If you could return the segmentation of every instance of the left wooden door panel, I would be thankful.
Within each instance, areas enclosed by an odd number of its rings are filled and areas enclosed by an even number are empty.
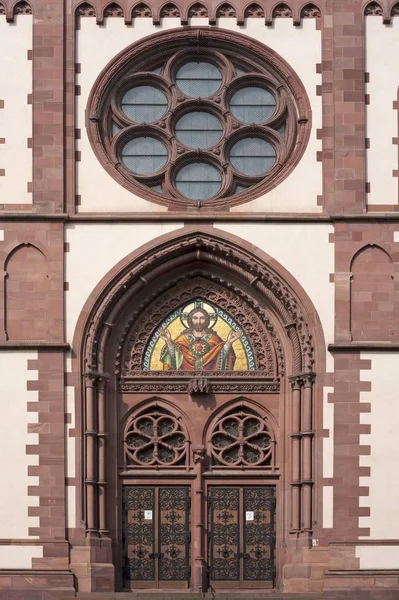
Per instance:
[[[131,589],[148,588],[188,587],[190,576],[190,490],[188,486],[123,486],[123,510],[124,586]]]

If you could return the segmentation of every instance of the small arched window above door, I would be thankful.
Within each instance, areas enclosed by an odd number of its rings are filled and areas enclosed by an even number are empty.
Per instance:
[[[266,418],[263,418],[250,408],[240,406],[230,411],[219,418],[213,428],[210,438],[211,466],[230,468],[235,467],[275,467],[275,438]]]
[[[125,468],[140,467],[167,467],[186,466],[188,458],[188,448],[189,442],[187,433],[178,418],[164,408],[152,405],[140,413],[136,413],[127,421],[124,434],[124,450]]]

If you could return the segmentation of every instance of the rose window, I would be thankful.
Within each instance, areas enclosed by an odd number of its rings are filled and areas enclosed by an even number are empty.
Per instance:
[[[264,419],[253,413],[245,410],[233,413],[220,419],[216,425],[211,437],[211,445],[212,463],[215,465],[232,467],[241,466],[269,466],[272,462],[274,450],[274,442],[271,434]]]
[[[197,35],[193,38],[193,32],[175,32],[173,44],[165,45],[161,38],[152,45],[139,46],[125,60],[117,59],[118,67],[101,74],[89,101],[89,133],[93,148],[102,161],[105,168],[121,183],[133,192],[153,201],[178,207],[193,206],[215,207],[242,202],[266,192],[279,182],[296,165],[308,136],[305,95],[300,84],[284,63],[285,74],[279,72],[274,53],[250,50],[247,42],[237,42],[237,37],[225,32],[222,39],[216,34],[209,39],[206,30],[197,30]]]
[[[153,466],[158,465],[168,466],[184,464],[187,454],[188,440],[180,423],[175,417],[164,411],[157,409],[143,414],[130,421],[125,431],[125,453],[127,465]]]

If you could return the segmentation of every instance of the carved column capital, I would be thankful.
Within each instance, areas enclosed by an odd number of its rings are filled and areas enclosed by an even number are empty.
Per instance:
[[[206,450],[204,446],[200,445],[193,448],[193,459],[195,464],[204,462],[206,454]]]

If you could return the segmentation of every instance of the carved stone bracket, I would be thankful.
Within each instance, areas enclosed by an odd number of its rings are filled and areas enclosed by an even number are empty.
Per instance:
[[[189,380],[187,388],[189,395],[206,395],[210,393],[212,388],[210,382],[204,377],[196,377]]]

